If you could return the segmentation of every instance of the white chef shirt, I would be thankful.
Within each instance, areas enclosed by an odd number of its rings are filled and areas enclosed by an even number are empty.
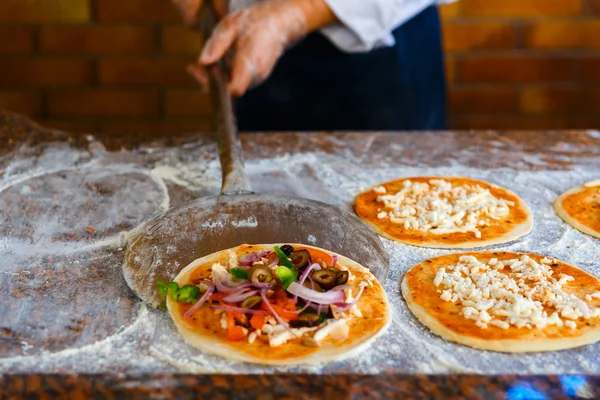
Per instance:
[[[390,46],[395,44],[392,30],[406,22],[432,4],[450,3],[456,0],[324,0],[328,5],[340,22],[322,29],[321,32],[339,49],[346,52],[365,52],[377,47]],[[234,11],[261,0],[230,0],[230,9]]]

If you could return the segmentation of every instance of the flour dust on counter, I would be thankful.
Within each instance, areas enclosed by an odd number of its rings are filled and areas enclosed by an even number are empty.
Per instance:
[[[31,213],[4,213],[0,229],[0,291],[11,299],[0,320],[1,355],[0,372],[135,373],[193,371],[197,372],[242,374],[287,372],[376,374],[380,373],[599,374],[598,355],[599,343],[558,352],[513,354],[487,352],[452,343],[432,333],[413,316],[400,292],[400,283],[407,270],[426,259],[451,254],[450,250],[416,247],[381,239],[392,260],[389,276],[382,285],[390,302],[392,321],[385,333],[374,341],[368,350],[349,360],[309,366],[264,366],[229,362],[186,345],[165,313],[148,309],[134,298],[118,272],[122,264],[121,238],[132,227],[169,206],[180,205],[187,198],[217,193],[221,179],[216,147],[205,134],[183,140],[163,139],[139,147],[108,149],[92,138],[77,147],[67,141],[22,145],[0,161],[0,199],[10,211],[13,201],[31,205]],[[546,140],[525,145],[513,137],[484,133],[466,140],[454,132],[420,135],[354,134],[314,135],[310,134],[258,135],[243,139],[248,174],[256,191],[295,194],[327,202],[351,211],[355,194],[383,182],[410,176],[467,176],[495,184],[520,195],[531,208],[536,229],[520,240],[502,245],[502,251],[544,254],[577,266],[595,276],[600,276],[600,245],[598,240],[569,227],[557,217],[552,207],[553,200],[575,183],[597,180],[597,154],[593,154],[595,138],[584,133],[586,146],[564,145]],[[105,208],[94,215],[94,188],[85,185],[87,175],[109,197],[100,202]],[[55,319],[35,320],[37,307],[49,315],[72,299],[76,301]],[[60,188],[72,189],[79,197],[72,198],[73,212],[61,202]],[[112,202],[103,185],[119,190],[118,204]],[[92,323],[82,328],[69,318]],[[57,175],[69,170],[66,180]],[[40,187],[23,188],[33,182]],[[97,232],[86,232],[87,225]]]

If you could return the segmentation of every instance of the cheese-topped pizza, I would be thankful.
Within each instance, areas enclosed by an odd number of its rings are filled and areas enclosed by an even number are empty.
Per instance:
[[[433,332],[446,339],[476,348],[507,352],[532,352],[565,349],[592,343],[600,340],[600,280],[585,271],[561,261],[540,255],[503,252],[474,252],[446,255],[426,260],[412,268],[405,276],[401,284],[402,293],[414,315]]]
[[[595,180],[569,190],[564,193],[557,198],[554,204],[555,211],[567,223],[582,232],[600,239],[600,180]]]
[[[390,307],[383,288],[371,272],[348,258],[315,247],[295,244],[279,245],[243,245],[206,256],[194,261],[180,272],[173,282],[158,282],[162,295],[167,296],[167,308],[179,331],[188,343],[204,351],[237,361],[265,364],[292,364],[325,362],[352,356],[363,349],[379,335],[390,322]]]
[[[533,225],[533,219],[527,204],[515,194],[510,191],[487,182],[464,177],[410,177],[387,182],[372,188],[358,195],[355,201],[354,208],[358,216],[375,228],[378,233],[387,238],[416,246],[440,248],[469,248],[502,243],[514,240],[530,232]]]

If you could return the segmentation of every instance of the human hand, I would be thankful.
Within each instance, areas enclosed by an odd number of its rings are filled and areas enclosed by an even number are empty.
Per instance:
[[[203,0],[171,0],[181,15],[184,22],[189,28],[197,28],[199,10],[203,3]],[[211,0],[215,9],[215,10],[220,17],[224,16],[227,12],[228,6],[228,0]]]
[[[233,49],[233,59],[231,63],[231,80],[228,88],[232,94],[242,96],[251,85],[262,82],[270,75],[277,61],[289,44],[298,40],[308,33],[334,22],[337,19],[324,0],[267,0],[229,14],[222,19],[205,45],[197,64],[188,66],[188,72],[194,76],[204,89],[208,89],[208,76],[205,67],[222,59],[229,49]],[[202,0],[178,0],[185,2],[193,2],[197,3]],[[218,7],[221,11],[227,8],[222,4]]]
[[[197,64],[189,66],[188,71],[206,88],[208,81],[204,67],[219,61],[230,48],[234,48],[231,70],[231,80],[229,84],[229,89],[232,94],[240,96],[253,84],[261,82],[267,78],[288,44],[299,39],[307,33],[306,19],[302,9],[292,0],[270,0],[252,5],[246,8],[229,14],[222,19],[205,45]]]

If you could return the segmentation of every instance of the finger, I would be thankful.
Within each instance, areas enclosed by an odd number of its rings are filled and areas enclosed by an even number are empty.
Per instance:
[[[202,4],[202,0],[171,0],[175,5],[179,11],[186,25],[191,28],[195,28],[198,23],[198,13],[200,8]]]
[[[239,13],[233,13],[223,19],[216,27],[208,41],[204,47],[200,57],[199,62],[206,65],[214,63],[221,59],[226,52],[233,44],[236,38],[238,29],[238,19]]]
[[[199,83],[201,87],[204,92],[208,92],[210,85],[209,80],[209,76],[207,72],[204,68],[196,64],[192,64],[187,67],[186,71]]]
[[[256,67],[251,60],[242,53],[239,53],[235,56],[229,89],[230,93],[236,96],[241,96],[246,92],[256,75]]]

